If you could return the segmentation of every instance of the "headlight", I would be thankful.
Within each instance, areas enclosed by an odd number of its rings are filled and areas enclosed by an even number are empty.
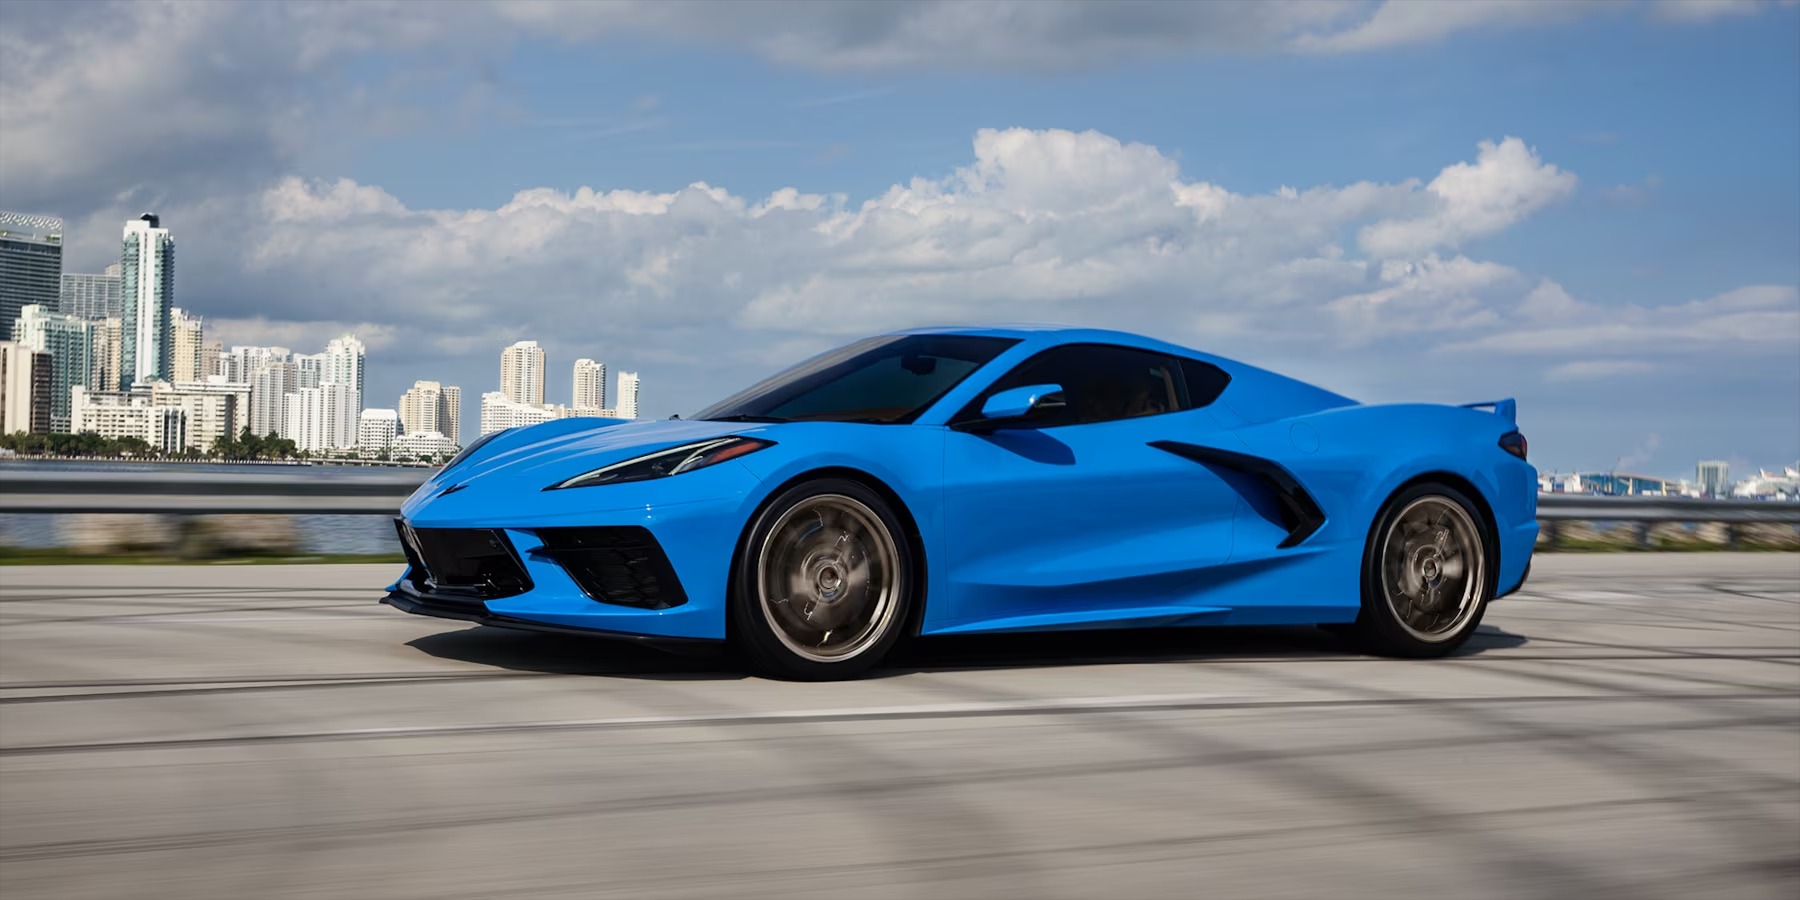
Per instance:
[[[744,437],[730,436],[682,445],[606,466],[549,486],[546,490],[650,480],[682,474],[746,455],[773,445],[772,441]]]

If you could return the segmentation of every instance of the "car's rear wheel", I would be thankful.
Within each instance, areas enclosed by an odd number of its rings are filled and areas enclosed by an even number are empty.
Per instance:
[[[735,638],[750,662],[759,670],[778,677],[808,680],[855,678],[876,665],[901,636],[912,597],[912,550],[896,515],[880,495],[859,482],[842,479],[822,479],[793,486],[764,507],[751,528],[735,568],[732,610]]]
[[[1352,632],[1369,650],[1386,655],[1417,658],[1446,655],[1464,644],[1477,628],[1494,591],[1493,537],[1481,514],[1463,493],[1445,484],[1419,484],[1400,492],[1386,504],[1371,533],[1365,554],[1361,610]]]

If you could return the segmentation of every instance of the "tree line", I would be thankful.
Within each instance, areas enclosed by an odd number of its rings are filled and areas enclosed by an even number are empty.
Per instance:
[[[234,438],[220,435],[205,452],[195,448],[184,448],[171,452],[165,452],[136,437],[106,438],[92,432],[78,433],[17,433],[0,435],[0,448],[28,456],[130,458],[149,459],[251,461],[308,460],[316,457],[309,452],[297,449],[295,442],[272,432],[265,436],[257,436],[247,426]],[[375,458],[382,461],[412,462],[415,458],[403,455],[392,457],[384,451]],[[431,462],[433,458],[427,455],[417,458],[421,462]]]

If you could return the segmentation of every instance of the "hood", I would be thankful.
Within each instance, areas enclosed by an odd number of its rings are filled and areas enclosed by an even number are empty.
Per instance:
[[[607,465],[676,445],[731,435],[751,435],[767,429],[767,424],[694,420],[649,420],[565,419],[534,426],[495,438],[464,462],[439,473],[431,483],[467,483],[498,478],[543,487]]]

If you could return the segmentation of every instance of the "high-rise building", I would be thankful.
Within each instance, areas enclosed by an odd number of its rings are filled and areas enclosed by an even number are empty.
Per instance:
[[[295,354],[292,358],[296,368],[296,382],[299,388],[318,387],[324,383],[323,377],[326,366],[325,353],[317,354]]]
[[[388,452],[399,433],[399,418],[396,410],[383,408],[369,408],[362,411],[358,420],[356,447],[359,453],[367,456]]]
[[[316,454],[355,446],[358,421],[352,410],[357,400],[357,392],[348,385],[328,384],[315,387],[304,387],[286,394],[284,405],[285,426],[281,435],[294,441],[297,449]]]
[[[480,433],[484,435],[514,427],[526,426],[548,421],[558,417],[557,412],[552,408],[513,401],[502,392],[489,392],[482,395]]]
[[[169,230],[160,226],[160,218],[147,212],[138,219],[127,222],[124,228],[121,265],[123,315],[122,372],[121,389],[127,389],[134,383],[168,379],[171,373],[173,352],[169,329],[174,292],[175,245]]]
[[[620,372],[618,379],[617,395],[615,410],[617,417],[628,419],[637,419],[639,412],[639,375],[634,372]]]
[[[169,381],[190,382],[201,380],[207,374],[203,371],[204,319],[188,313],[180,308],[171,308],[170,315],[171,366],[167,377]]]
[[[237,345],[224,355],[221,364],[221,370],[227,381],[242,382],[251,382],[256,372],[267,362],[276,361],[293,362],[293,354],[287,347],[270,347]]]
[[[180,404],[160,406],[156,405],[151,391],[90,393],[83,386],[72,388],[71,404],[74,430],[78,433],[90,432],[109,439],[134,438],[144,441],[155,449],[169,454],[189,447],[187,411]]]
[[[184,414],[185,429],[178,449],[210,450],[218,440],[236,438],[242,419],[240,403],[248,400],[248,389],[242,385],[195,383],[175,384],[152,382],[150,393],[152,408],[179,408]]]
[[[285,403],[288,395],[297,390],[295,365],[286,359],[271,357],[245,357],[256,360],[257,366],[250,375],[251,393],[251,411],[248,424],[254,435],[264,437],[272,433],[292,438],[286,431]]]
[[[461,391],[459,386],[449,385],[442,388],[439,418],[439,431],[454,442],[460,444],[461,438],[460,425],[461,403]]]
[[[353,423],[363,410],[363,393],[366,352],[364,344],[352,334],[346,334],[330,340],[324,353],[320,354],[322,366],[320,377],[320,385],[338,385],[350,388],[353,392],[351,419]]]
[[[460,440],[461,391],[459,386],[445,386],[438,382],[421,380],[417,382],[401,396],[397,409],[402,433],[438,432],[455,440]]]
[[[224,354],[221,341],[209,341],[204,343],[201,350],[200,365],[202,379],[215,377],[224,378],[223,358]]]
[[[366,353],[365,345],[352,334],[346,334],[331,340],[323,354],[323,369],[321,373],[321,384],[340,384],[352,387],[360,394],[364,389],[364,372]]]
[[[504,349],[501,356],[501,393],[511,402],[533,406],[542,406],[545,356],[537,341],[520,341]]]
[[[92,374],[91,359],[94,323],[84,319],[53,312],[52,307],[31,303],[23,308],[12,329],[12,340],[29,349],[50,354],[52,361],[52,379],[50,405],[50,428],[53,432],[68,433],[71,426],[70,389],[78,385],[85,386]]]
[[[400,398],[397,410],[402,433],[441,432],[442,385],[437,381],[417,381]]]
[[[107,267],[104,274],[65,274],[61,277],[59,313],[97,320],[123,317],[123,297],[120,273],[122,265],[115,263]]]
[[[606,406],[606,365],[587,358],[576,360],[573,367],[573,390],[571,406],[578,409],[598,409]]]
[[[222,406],[212,405],[214,401],[206,401],[206,406],[194,407],[192,418],[197,420],[190,423],[190,432],[200,432],[190,436],[198,449],[210,449],[213,438],[222,434],[235,439],[249,423],[252,390],[249,384],[228,382],[218,378],[194,382],[153,382],[151,388],[154,405],[187,405],[187,397],[224,397],[227,405]]]
[[[117,390],[122,378],[121,365],[122,320],[115,317],[93,320],[93,335],[90,353],[90,369],[86,384],[90,391],[112,392]]]
[[[49,354],[35,351],[9,340],[0,340],[0,434],[31,433],[48,433],[50,429],[52,360]]]
[[[1704,460],[1697,464],[1697,482],[1702,493],[1708,496],[1724,497],[1730,494],[1729,463],[1723,460]]]
[[[63,221],[55,217],[0,211],[0,340],[10,335],[14,323],[25,306],[36,304],[50,311],[59,308],[61,288]]]

